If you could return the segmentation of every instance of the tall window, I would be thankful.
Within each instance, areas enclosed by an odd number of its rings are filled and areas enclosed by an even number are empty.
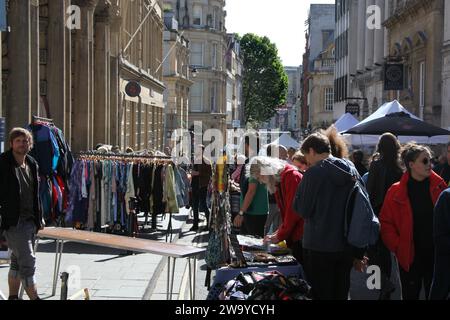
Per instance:
[[[190,48],[190,59],[191,65],[199,66],[203,66],[203,44],[198,42],[192,42]]]
[[[218,84],[217,82],[213,82],[211,83],[210,94],[210,99],[211,113],[218,113],[217,103],[218,89]]]
[[[413,77],[412,68],[410,64],[409,66],[405,66],[404,70],[405,70],[404,80],[405,84],[404,86],[409,92],[407,93],[412,94],[412,75]]]
[[[211,67],[214,69],[218,68],[217,67],[217,53],[218,47],[217,43],[213,43],[211,49]]]
[[[334,88],[326,88],[325,91],[325,111],[333,111],[334,93]]]
[[[193,11],[193,24],[198,26],[202,25],[202,14],[203,16],[202,7],[200,6],[194,6]]]
[[[425,106],[425,78],[426,68],[424,60],[423,62],[420,62],[419,67],[419,76],[420,86],[419,91],[420,89],[420,94],[419,105],[421,109]]]
[[[214,29],[218,29],[218,8],[214,8],[212,18],[212,28]]]
[[[335,40],[329,38],[334,34],[334,30],[322,30],[322,46],[323,50],[325,50],[327,46],[330,42],[329,40]]]
[[[191,112],[202,112],[203,110],[203,82],[197,82],[193,84],[190,90],[190,106]]]

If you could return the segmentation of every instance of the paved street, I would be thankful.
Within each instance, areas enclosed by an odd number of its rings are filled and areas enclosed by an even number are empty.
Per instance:
[[[431,275],[434,279],[429,298],[446,300],[450,286],[446,273],[450,265],[441,252],[450,251],[443,235],[449,233],[450,173],[450,0],[282,0],[269,2],[241,0],[64,0],[0,0],[0,81],[0,230],[15,226],[7,236],[18,257],[23,279],[35,272],[39,297],[45,300],[167,300],[203,300],[216,298],[227,280],[229,291],[250,291],[247,279],[234,281],[239,273],[276,270],[286,276],[300,272],[290,257],[278,257],[280,244],[286,244],[302,266],[306,281],[315,288],[310,296],[342,300],[419,299],[424,300]],[[205,252],[196,262],[157,255],[187,256],[208,248],[209,233],[202,213],[199,231],[193,231],[192,209],[181,208],[179,214],[158,216],[157,226],[140,213],[138,238],[153,242],[126,238],[137,229],[135,219],[127,225],[124,220],[131,211],[175,211],[188,203],[196,209],[206,207],[219,214],[215,228],[226,227],[221,213],[236,214],[243,234],[264,236],[266,252],[246,253],[243,259],[236,238],[212,234],[208,258],[235,266],[235,261],[251,260],[261,269],[224,267],[207,275]],[[100,236],[102,243],[87,233],[64,244],[62,259],[58,259],[60,241],[43,239],[36,250],[36,266],[27,244],[43,221],[56,226],[64,218],[67,227],[101,226],[109,222],[113,233],[124,237]],[[349,245],[366,250],[369,260],[354,260],[355,267],[367,266],[368,274],[344,268]],[[0,253],[0,301],[8,297],[9,262]],[[380,273],[390,250],[392,266],[390,283]],[[259,282],[254,293],[274,294],[265,281]],[[197,247],[192,252],[164,242]],[[230,192],[229,201],[222,201],[223,190]],[[59,228],[54,238],[65,238]],[[159,254],[132,253],[129,249]],[[366,188],[355,181],[360,175]],[[301,255],[302,245],[311,252]],[[403,268],[401,280],[397,258]],[[38,298],[33,287],[30,298]],[[270,298],[286,297],[284,293]]]
[[[174,292],[173,300],[186,300],[190,299],[189,288],[188,265],[186,259],[178,259],[176,263],[174,287],[173,294]],[[189,230],[192,226],[192,224],[187,222],[183,228],[177,243],[180,244],[192,245],[200,247],[206,247],[208,240],[208,234],[206,231],[202,231],[195,233]],[[208,290],[204,285],[206,273],[206,266],[204,256],[202,256],[197,263],[196,290],[195,300],[205,300],[208,294]],[[150,298],[152,300],[162,300],[166,299],[167,267],[165,263],[165,267],[158,280]]]
[[[87,287],[92,300],[117,300],[166,299],[166,278],[167,272],[165,268],[167,259],[156,255],[148,254],[135,254],[129,255],[125,251],[85,245],[76,243],[65,243],[64,248],[64,254],[62,259],[60,272],[72,272],[69,279],[68,298]],[[42,241],[38,247],[37,260],[37,276],[39,294],[44,299],[59,300],[61,291],[61,280],[57,283],[56,296],[51,297],[55,254],[55,241]],[[188,231],[192,225],[188,217],[189,211],[183,210],[173,217],[173,225],[174,239],[177,243],[190,244],[192,240],[198,245],[204,245],[204,235]],[[177,269],[174,288],[174,299],[182,298],[189,299],[187,283],[186,262],[179,258],[177,262]],[[201,287],[205,272],[200,270],[204,261],[198,263],[199,271],[197,277],[197,299],[205,299],[208,293]],[[9,267],[3,264],[0,268],[0,289],[4,294],[8,294],[7,277]],[[142,237],[165,242],[165,232],[150,232],[146,229]],[[167,227],[168,219],[158,221],[158,229],[164,231]],[[79,270],[80,279],[79,283],[76,282],[74,271]],[[187,290],[179,296],[180,288]],[[178,240],[179,235],[183,237]]]

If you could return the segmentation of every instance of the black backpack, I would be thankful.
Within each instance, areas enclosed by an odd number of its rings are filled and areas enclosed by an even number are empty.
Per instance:
[[[357,177],[353,177],[354,185],[350,191],[346,203],[345,216],[344,235],[348,243],[354,247],[362,249],[374,245],[378,242],[380,227],[379,221],[374,212],[371,204],[370,199],[365,187]]]

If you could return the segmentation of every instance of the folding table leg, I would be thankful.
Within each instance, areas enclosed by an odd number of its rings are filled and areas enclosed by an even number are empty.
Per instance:
[[[56,252],[55,261],[54,272],[53,285],[52,292],[52,296],[55,296],[56,294],[56,289],[58,277],[59,272],[60,268],[61,261],[64,243],[64,241],[62,240],[57,240],[56,247]]]
[[[193,285],[192,290],[193,294],[192,295],[192,300],[195,300],[196,298],[196,289],[195,291],[196,286],[196,282],[197,266],[197,257],[194,257],[193,266]]]
[[[167,300],[170,300],[169,294],[170,288],[170,267],[171,257],[168,257],[167,274],[167,285],[166,290]]]
[[[170,241],[171,243],[173,238],[172,235],[172,213],[170,213],[169,216],[169,220],[167,229],[166,234],[166,241],[167,243],[170,235]]]
[[[195,289],[195,284],[193,282],[192,273],[191,258],[188,258],[189,276],[189,285],[190,295],[190,299],[193,300],[193,286]]]
[[[55,251],[55,255],[54,270],[52,288],[53,288],[52,292],[52,296],[54,296],[56,292],[57,270],[58,261],[58,257],[60,242],[59,240],[55,240],[56,249]]]
[[[172,300],[173,296],[174,277],[175,271],[176,258],[173,258],[172,272],[171,281],[170,296],[170,300]]]

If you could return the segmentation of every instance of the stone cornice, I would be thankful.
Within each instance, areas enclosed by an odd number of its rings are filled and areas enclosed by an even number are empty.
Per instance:
[[[121,69],[131,74],[138,79],[148,82],[157,87],[162,91],[166,89],[164,83],[157,79],[152,76],[143,70],[135,66],[131,63],[125,59],[121,58],[120,61],[120,65]]]
[[[113,19],[119,19],[123,18],[121,16],[120,7],[117,5],[112,4],[112,5],[108,7],[110,17]]]
[[[409,0],[404,6],[396,9],[395,12],[382,24],[388,29],[405,22],[408,18],[417,16],[422,8],[426,10],[430,9],[435,1],[436,0]]]
[[[94,9],[97,5],[99,1],[100,0],[74,0],[74,4],[79,6],[81,7],[85,7],[89,9]]]
[[[121,24],[122,20],[119,1],[117,0],[99,0],[97,5],[95,15],[96,13],[96,20],[100,22],[104,22],[114,24]]]
[[[186,86],[192,86],[195,82],[184,77],[177,75],[168,75],[163,77],[166,80],[168,80],[182,84]]]
[[[95,15],[95,21],[98,22],[106,23],[110,23],[111,19],[111,18],[107,9],[105,9]]]

